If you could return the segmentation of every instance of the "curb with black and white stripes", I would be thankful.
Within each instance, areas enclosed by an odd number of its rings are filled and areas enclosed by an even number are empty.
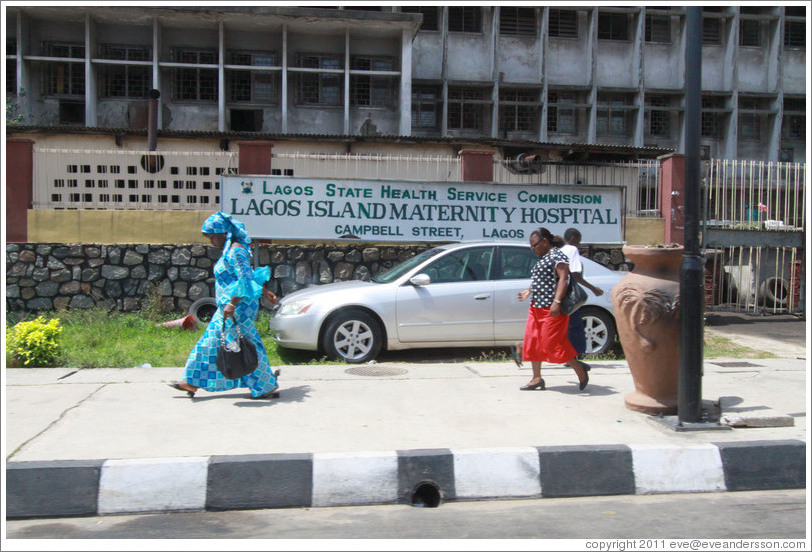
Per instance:
[[[6,466],[6,515],[8,519],[162,512],[416,503],[434,494],[437,503],[444,501],[755,490],[805,488],[806,443],[795,440],[714,443],[690,446],[630,445],[602,445],[466,449],[424,449],[381,452],[282,454],[129,459],[9,462]]]

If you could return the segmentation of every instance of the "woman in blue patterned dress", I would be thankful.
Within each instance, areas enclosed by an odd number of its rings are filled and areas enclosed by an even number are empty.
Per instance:
[[[276,377],[268,363],[267,353],[254,324],[259,304],[259,298],[264,295],[271,303],[275,303],[277,298],[272,292],[263,289],[263,285],[270,277],[269,267],[252,270],[250,264],[251,252],[249,246],[251,241],[247,234],[243,223],[222,212],[218,212],[209,217],[203,224],[202,231],[214,246],[223,248],[223,254],[214,266],[215,284],[215,297],[218,307],[207,328],[188,357],[185,368],[185,380],[169,384],[173,388],[185,391],[191,396],[200,388],[213,392],[245,387],[250,390],[252,399],[272,398],[278,389]],[[226,341],[230,342],[237,338],[234,324],[238,325],[242,334],[256,346],[259,366],[253,373],[236,380],[227,380],[216,367],[216,358],[225,321]]]

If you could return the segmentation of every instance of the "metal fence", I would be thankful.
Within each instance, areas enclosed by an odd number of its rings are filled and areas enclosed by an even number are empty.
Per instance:
[[[805,229],[807,176],[805,164],[750,161],[714,160],[705,164],[703,201],[705,213],[703,229],[708,283],[707,310],[745,312],[754,314],[775,313],[803,313],[805,309],[805,250],[803,246]]]
[[[659,204],[660,160],[646,160],[623,163],[599,163],[581,164],[562,162],[537,161],[527,162],[520,159],[496,160],[494,171],[494,181],[513,184],[542,185],[608,186],[623,188],[625,201],[624,215],[634,217],[661,217]]]
[[[792,230],[805,228],[806,200],[806,165],[802,163],[791,163],[727,160],[712,160],[705,164],[706,210],[705,218],[709,226],[753,230]]]
[[[457,156],[370,154],[327,154],[295,152],[291,153],[279,153],[273,152],[272,174],[315,178],[368,179],[440,182],[461,180],[461,159]]]

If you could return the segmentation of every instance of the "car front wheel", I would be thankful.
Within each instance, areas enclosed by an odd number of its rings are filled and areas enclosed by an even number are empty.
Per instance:
[[[582,307],[580,310],[584,323],[586,342],[586,354],[593,354],[598,355],[606,353],[612,346],[615,340],[616,334],[616,328],[614,320],[611,314],[604,310],[593,307]]]
[[[382,348],[383,334],[380,325],[374,317],[365,312],[357,310],[351,310],[340,313],[329,321],[323,336],[323,348],[328,357],[350,363],[363,363],[375,358]]]

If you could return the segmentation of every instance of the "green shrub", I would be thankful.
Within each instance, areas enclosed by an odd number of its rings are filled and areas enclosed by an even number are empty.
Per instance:
[[[18,323],[7,331],[7,346],[10,353],[25,367],[37,367],[54,366],[59,358],[59,337],[62,330],[59,319],[55,318],[46,321],[43,316],[39,316],[35,320]]]

